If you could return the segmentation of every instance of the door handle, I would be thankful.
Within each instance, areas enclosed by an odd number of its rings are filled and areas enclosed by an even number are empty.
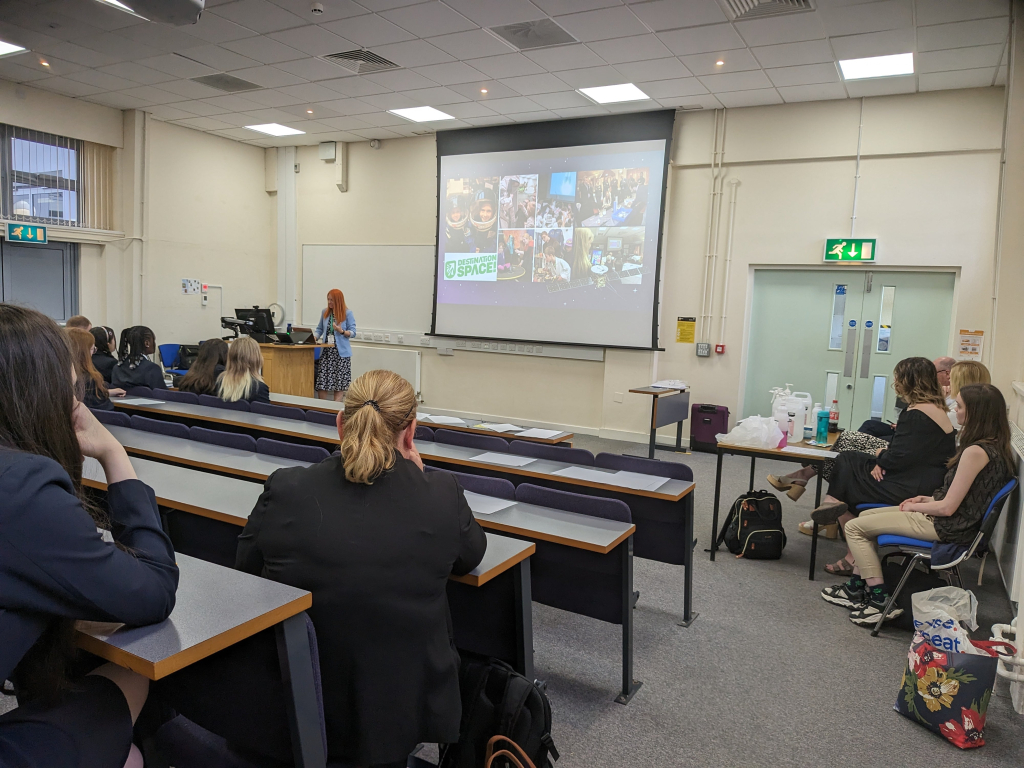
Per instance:
[[[873,329],[869,328],[865,328],[863,338],[863,343],[861,361],[861,369],[860,378],[869,378],[871,348],[871,344],[873,333]]]
[[[856,327],[850,327],[847,332],[847,340],[843,374],[844,378],[853,376],[854,362],[856,351],[855,347],[856,343]]]

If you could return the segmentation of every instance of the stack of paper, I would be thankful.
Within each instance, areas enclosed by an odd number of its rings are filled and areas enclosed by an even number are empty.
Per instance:
[[[127,397],[120,401],[130,405],[149,405],[164,404],[168,401],[154,399]]]
[[[840,455],[836,452],[819,449],[808,448],[797,446],[786,446],[780,450],[785,453],[789,453],[827,458],[833,459]]]
[[[518,437],[525,437],[543,439],[549,439],[560,433],[558,430],[553,430],[533,428],[519,433]]]
[[[510,432],[520,432],[524,429],[512,424],[505,423],[501,424],[481,423],[475,428],[484,429],[501,433]]]
[[[416,417],[418,421],[425,421],[430,420],[431,417],[430,414],[425,413],[417,412]]]
[[[669,481],[669,478],[625,471],[618,471],[604,482],[614,485],[618,485],[629,488],[639,490],[653,491],[656,490]]]
[[[494,452],[488,452],[472,457],[473,461],[496,464],[513,467],[520,467],[538,460],[534,458]]]
[[[466,422],[461,418],[437,415],[432,415],[428,418],[431,422],[443,425],[449,425],[466,426]]]
[[[684,390],[688,389],[688,384],[680,380],[660,380],[649,386],[656,388],[675,389]]]
[[[492,497],[471,492],[465,490],[465,496],[472,511],[477,514],[491,514],[515,505],[516,501]]]
[[[576,466],[570,466],[552,473],[552,474],[570,478],[583,480],[591,482],[609,483],[616,473],[604,472],[599,470]]]

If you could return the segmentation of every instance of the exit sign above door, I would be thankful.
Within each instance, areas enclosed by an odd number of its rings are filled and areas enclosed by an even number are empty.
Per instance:
[[[7,223],[6,239],[13,242],[20,241],[26,242],[45,243],[47,242],[46,228],[42,226],[28,225],[12,223]]]
[[[876,239],[835,238],[826,240],[824,251],[824,262],[874,262],[876,253]]]

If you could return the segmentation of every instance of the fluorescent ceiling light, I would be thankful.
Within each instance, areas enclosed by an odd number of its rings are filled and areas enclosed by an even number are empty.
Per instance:
[[[586,96],[596,103],[601,104],[646,100],[651,98],[632,83],[579,89],[579,92]]]
[[[913,74],[914,68],[913,53],[900,54],[845,60],[840,60],[839,63],[844,79],[849,80],[885,77]]]
[[[250,125],[244,127],[250,130],[273,136],[284,136],[304,134],[304,131],[275,123],[270,124]]]
[[[388,110],[390,112],[405,119],[415,122],[426,122],[455,119],[452,116],[432,107],[424,106],[425,107],[408,108]]]
[[[25,48],[2,40],[0,40],[0,56],[4,56],[22,52],[26,50]]]
[[[149,19],[138,14],[131,8],[117,0],[96,0],[99,2],[135,16],[148,21]]]

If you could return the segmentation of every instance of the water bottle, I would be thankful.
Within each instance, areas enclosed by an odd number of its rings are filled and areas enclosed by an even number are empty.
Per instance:
[[[814,440],[817,423],[817,415],[821,408],[820,403],[815,403],[813,409],[812,408],[805,418],[804,431],[804,441],[812,441]]]
[[[827,445],[829,428],[829,421],[830,413],[826,410],[822,409],[817,412],[815,442],[820,445]]]

